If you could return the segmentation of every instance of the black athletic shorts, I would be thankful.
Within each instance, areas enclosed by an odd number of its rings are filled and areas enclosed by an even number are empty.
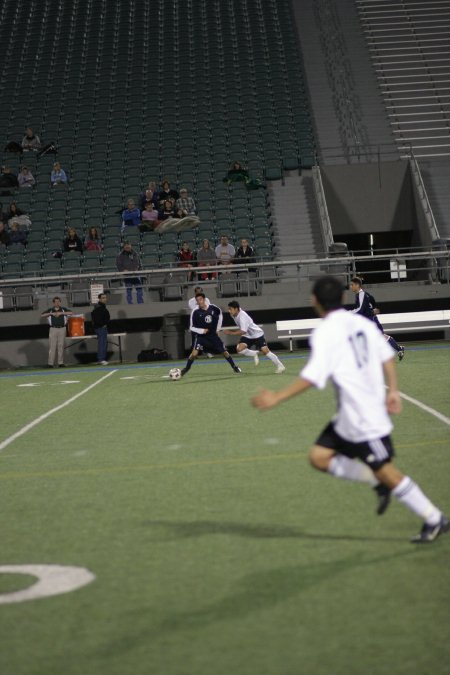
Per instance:
[[[359,458],[373,470],[377,470],[392,459],[395,453],[390,436],[386,436],[382,438],[358,443],[353,443],[344,439],[336,433],[332,421],[325,428],[317,439],[315,444],[324,447],[333,450],[350,458]]]
[[[262,348],[267,346],[266,340],[264,335],[261,336],[257,338],[252,338],[244,336],[240,336],[239,341],[241,343],[242,343],[246,344],[248,348],[252,346],[253,345],[259,350],[263,349]]]
[[[193,350],[204,351],[210,353],[222,354],[227,351],[225,346],[221,339],[217,335],[199,334],[194,333],[195,337],[193,343]]]

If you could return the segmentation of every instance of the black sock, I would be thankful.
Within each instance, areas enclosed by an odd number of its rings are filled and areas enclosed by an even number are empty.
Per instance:
[[[231,356],[227,356],[229,357],[225,357],[225,358],[233,369],[237,366],[236,365]]]
[[[193,363],[193,359],[189,358],[188,357],[185,368],[184,367],[185,372],[189,371]]]
[[[398,352],[402,351],[401,350],[400,346],[398,344],[392,336],[389,336],[388,341],[389,344]]]

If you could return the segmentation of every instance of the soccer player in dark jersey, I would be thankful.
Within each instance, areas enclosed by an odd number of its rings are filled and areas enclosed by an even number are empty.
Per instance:
[[[351,289],[355,294],[355,307],[353,313],[362,315],[374,322],[377,327],[383,334],[386,340],[397,353],[398,358],[401,362],[404,356],[405,350],[404,346],[398,344],[394,338],[386,334],[377,316],[379,311],[376,307],[376,302],[374,297],[362,288],[363,280],[361,277],[354,277],[351,281]]]
[[[220,308],[213,304],[207,304],[204,292],[197,292],[195,296],[199,308],[193,310],[191,314],[190,329],[193,334],[193,346],[192,351],[188,358],[186,365],[181,371],[183,377],[190,369],[194,360],[200,352],[205,351],[211,353],[222,354],[232,368],[235,373],[241,373],[241,369],[236,365],[217,333],[221,329],[223,317]]]

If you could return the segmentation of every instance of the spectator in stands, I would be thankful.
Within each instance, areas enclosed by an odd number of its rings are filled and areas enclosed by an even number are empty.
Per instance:
[[[227,176],[223,178],[223,182],[224,182],[230,185],[235,182],[244,182],[247,189],[257,189],[261,187],[264,187],[262,182],[258,179],[250,176],[248,171],[240,161],[235,160],[228,171]]]
[[[246,182],[249,178],[249,173],[247,169],[243,165],[240,161],[235,160],[231,165],[226,175],[222,181],[225,182],[229,185],[234,182]]]
[[[133,250],[131,244],[128,242],[124,242],[121,253],[117,256],[116,261],[117,268],[119,272],[135,272],[141,269],[141,261],[138,253]],[[132,293],[132,289],[134,285],[136,287],[137,301],[140,304],[144,302],[143,295],[142,281],[140,277],[137,276],[125,277],[124,281],[126,289],[127,304],[133,304]]]
[[[17,177],[13,172],[11,168],[7,166],[3,166],[1,169],[0,178],[0,186],[3,190],[3,194],[5,194],[4,190],[8,190],[10,188],[17,188],[19,185]]]
[[[63,251],[66,253],[74,253],[81,254],[83,251],[83,244],[75,229],[76,228],[69,228],[67,237],[63,240]]]
[[[136,207],[134,200],[130,198],[127,202],[127,207],[122,212],[122,222],[121,231],[123,232],[126,227],[135,226],[139,226],[141,223],[141,214],[139,208]]]
[[[140,230],[143,231],[154,230],[157,226],[159,222],[159,215],[152,201],[147,201],[141,214],[142,226],[141,224]]]
[[[205,238],[203,239],[201,248],[197,252],[197,263],[198,267],[202,267],[217,266],[217,261],[215,251],[211,248],[209,240]],[[214,270],[214,272],[203,272],[199,274],[199,278],[203,280],[217,278],[217,274]]]
[[[41,142],[39,136],[36,135],[31,127],[27,127],[25,131],[25,135],[22,140],[21,144],[23,152],[28,152],[30,151],[34,152],[38,152],[41,148]]]
[[[60,162],[54,162],[51,174],[51,178],[50,176],[52,186],[55,187],[59,185],[67,186],[68,180],[67,176],[65,172],[61,167]]]
[[[17,222],[20,226],[26,229],[30,229],[32,224],[29,215],[18,207],[14,200],[10,205],[6,217],[6,218],[10,227],[13,221]]]
[[[190,215],[196,216],[197,210],[195,202],[193,198],[188,195],[188,190],[184,187],[180,189],[180,194],[179,198],[175,201],[175,210],[177,211],[181,209],[184,215],[182,217]]]
[[[228,265],[232,263],[236,253],[235,247],[229,243],[227,235],[222,235],[220,239],[220,243],[216,246],[215,251],[216,258],[218,264]]]
[[[103,250],[103,246],[101,242],[101,238],[96,227],[90,227],[84,241],[84,249],[87,251],[95,251],[99,252]]]
[[[241,239],[241,244],[238,248],[236,252],[235,263],[253,263],[255,254],[254,255],[254,250],[248,243],[246,238]]]
[[[157,191],[157,187],[155,181],[150,181],[145,189],[141,194],[139,200],[139,206],[142,211],[145,206],[146,202],[151,201],[156,208],[158,206]]]
[[[174,204],[172,200],[166,199],[163,203],[158,213],[158,220],[163,221],[174,217]]]
[[[9,231],[10,244],[21,244],[26,247],[28,242],[27,241],[27,236],[26,232],[20,229],[20,224],[16,221],[12,221]]]
[[[161,183],[161,187],[157,195],[158,203],[160,208],[164,202],[169,199],[174,203],[179,198],[179,194],[176,190],[171,188],[169,181],[165,180]]]
[[[191,250],[187,241],[183,241],[180,250],[178,251],[177,258],[180,267],[187,268],[191,270],[195,267],[195,259],[194,252]],[[188,273],[188,281],[192,280],[193,273],[192,271]]]
[[[22,166],[20,171],[18,175],[18,183],[20,188],[32,188],[36,185],[36,181],[30,170],[26,166]]]
[[[0,221],[0,245],[7,246],[9,245],[10,241],[10,237],[9,233],[6,228],[4,222]]]

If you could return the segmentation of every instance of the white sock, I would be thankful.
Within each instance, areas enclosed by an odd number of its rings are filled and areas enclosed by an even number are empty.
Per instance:
[[[379,482],[374,475],[371,469],[366,465],[356,460],[351,459],[343,455],[335,455],[332,458],[328,467],[327,471],[334,476],[339,478],[368,484],[374,488]]]
[[[258,354],[258,352],[257,350],[253,350],[246,348],[241,351],[238,353],[244,355],[253,357]]]
[[[280,360],[279,359],[276,355],[270,351],[266,354],[266,355],[270,360],[278,366],[282,365]]]
[[[439,523],[442,513],[428,498],[422,491],[418,485],[409,477],[405,476],[401,482],[392,490],[392,494],[403,504],[419,516],[429,525],[433,526]]]

